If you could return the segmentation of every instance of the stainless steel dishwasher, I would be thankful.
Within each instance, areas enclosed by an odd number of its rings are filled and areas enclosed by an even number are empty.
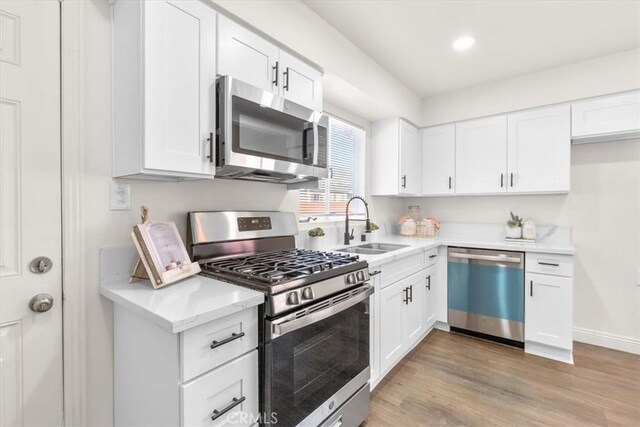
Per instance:
[[[492,339],[521,347],[524,341],[524,254],[520,252],[503,251],[449,247],[448,252],[448,321],[452,330]]]

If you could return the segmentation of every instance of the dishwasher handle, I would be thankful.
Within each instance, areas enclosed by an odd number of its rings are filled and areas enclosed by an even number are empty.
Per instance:
[[[461,259],[476,260],[489,261],[511,263],[519,263],[522,261],[520,257],[513,256],[499,255],[488,255],[474,254],[464,253],[450,252],[448,255],[449,257]]]

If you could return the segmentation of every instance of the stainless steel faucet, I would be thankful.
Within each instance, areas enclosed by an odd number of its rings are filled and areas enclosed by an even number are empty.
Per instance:
[[[359,199],[364,203],[366,210],[366,220],[365,233],[371,233],[371,228],[369,215],[368,204],[363,197],[358,196],[354,196],[347,202],[345,216],[345,223],[344,244],[349,245],[351,240],[354,238],[353,233],[349,233],[349,206],[351,202],[355,199]]]

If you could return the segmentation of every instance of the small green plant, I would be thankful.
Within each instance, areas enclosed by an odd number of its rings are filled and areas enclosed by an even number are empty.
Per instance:
[[[311,237],[321,237],[325,236],[325,234],[324,230],[320,227],[317,227],[313,228],[308,231],[308,235]]]
[[[370,231],[374,231],[379,230],[379,226],[373,222],[370,222]]]
[[[515,228],[522,227],[523,219],[524,218],[520,217],[512,212],[510,212],[510,215],[511,219],[507,221],[507,226],[511,228]]]

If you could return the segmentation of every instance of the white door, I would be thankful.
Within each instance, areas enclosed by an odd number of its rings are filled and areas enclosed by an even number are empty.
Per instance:
[[[424,323],[427,330],[433,327],[436,321],[437,307],[437,265],[433,265],[425,270],[424,274],[425,290],[423,301],[424,313]]]
[[[525,340],[566,349],[572,349],[572,278],[526,273],[525,318]]]
[[[282,83],[280,92],[282,96],[294,102],[316,111],[322,111],[322,76],[321,72],[285,51],[281,50],[279,54],[279,67],[281,74]]]
[[[479,194],[502,193],[507,191],[506,183],[507,157],[507,116],[499,116],[458,123],[456,125],[456,194]]]
[[[218,26],[217,73],[222,76],[227,75],[264,90],[279,93],[283,83],[280,74],[278,61],[279,53],[278,47],[247,29],[218,13]]]
[[[571,148],[571,120],[570,109],[568,105],[538,109],[508,115],[508,192],[513,193],[540,192],[568,192],[570,185]]]
[[[424,272],[419,272],[403,280],[407,289],[408,301],[404,307],[403,316],[403,334],[405,338],[405,347],[411,346],[418,340],[424,331],[423,298],[425,292],[424,283]]]
[[[400,281],[383,289],[380,293],[380,366],[381,372],[385,372],[389,368],[398,360],[402,353],[403,349],[403,315],[406,298],[406,281]]]
[[[200,1],[146,1],[144,18],[145,46],[145,140],[144,156],[146,169],[163,170],[212,176],[214,172],[214,160],[209,158],[213,145],[208,142],[215,131],[215,38],[216,12]]]
[[[421,132],[421,162],[420,166],[422,178],[422,195],[446,195],[455,193],[455,123],[423,129]]]
[[[58,1],[3,1],[0,6],[0,303],[0,426],[60,426],[63,422],[61,242],[60,135],[60,6]],[[34,312],[29,308],[30,299],[39,294],[46,294],[54,300],[47,312]],[[51,260],[51,270],[37,274],[30,271],[30,262],[41,255]],[[44,310],[48,306],[42,297],[34,308]],[[39,266],[47,270],[46,263]]]
[[[400,155],[399,159],[400,183],[399,194],[419,194],[420,190],[420,177],[418,171],[418,129],[407,122],[400,120],[399,132],[400,144]]]

